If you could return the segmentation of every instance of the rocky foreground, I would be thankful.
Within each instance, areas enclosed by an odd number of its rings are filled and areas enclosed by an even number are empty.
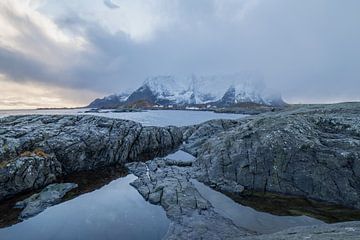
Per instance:
[[[142,196],[153,204],[159,204],[165,209],[172,224],[165,239],[359,239],[360,222],[356,222],[308,227],[300,227],[273,234],[259,235],[236,226],[232,222],[216,213],[210,203],[200,195],[192,183],[192,179],[197,179],[212,187],[227,193],[235,194],[269,192],[298,196],[360,209],[360,104],[341,104],[337,105],[306,106],[283,112],[260,115],[239,120],[216,120],[194,126],[182,128],[185,142],[181,148],[197,157],[192,164],[180,161],[176,163],[167,159],[157,159],[143,163],[132,163],[126,164],[130,171],[140,178],[132,184]]]
[[[44,187],[61,176],[74,172],[118,164],[127,164],[128,169],[139,178],[132,184],[146,200],[163,207],[172,223],[166,238],[173,239],[359,239],[360,223],[356,222],[290,229],[286,231],[269,235],[259,235],[235,225],[228,219],[216,213],[210,203],[200,195],[192,183],[196,179],[214,188],[230,194],[248,194],[263,192],[269,192],[302,197],[337,204],[360,210],[360,103],[346,103],[345,104],[327,105],[298,106],[286,111],[269,113],[237,120],[216,120],[193,126],[180,128],[172,127],[163,128],[151,127],[143,127],[136,122],[87,116],[31,116],[0,118],[0,200],[25,191]],[[183,142],[182,149],[197,157],[194,162],[172,161],[157,158],[146,162],[138,161],[161,155],[178,147]]]
[[[138,177],[132,184],[146,200],[153,204],[159,204],[164,208],[171,223],[167,235],[163,238],[168,240],[183,239],[199,239],[220,240],[224,239],[241,240],[301,240],[305,239],[322,240],[331,240],[338,239],[355,240],[359,239],[360,233],[360,222],[350,222],[338,224],[325,224],[316,226],[291,228],[287,230],[272,234],[265,234],[261,235],[255,232],[252,232],[234,224],[231,220],[221,215],[215,211],[213,207],[204,197],[200,195],[192,180],[195,174],[196,169],[185,165],[180,161],[178,165],[168,159],[156,159],[148,162],[128,163],[127,168]]]
[[[167,159],[157,159],[144,163],[139,162],[127,164],[128,169],[138,177],[132,184],[146,200],[154,204],[160,204],[165,210],[169,219],[172,221],[169,231],[165,239],[238,239],[239,236],[249,236],[250,232],[234,225],[231,220],[223,217],[220,214],[216,213],[209,202],[201,196],[190,181],[193,175],[192,168],[184,167],[181,161],[177,167],[174,162]]]
[[[178,128],[172,127],[161,128],[155,127],[144,127],[140,124],[132,121],[111,119],[91,116],[12,116],[0,119],[0,200],[27,191],[44,187],[49,184],[54,182],[60,177],[76,172],[107,166],[146,159],[163,154],[176,148],[182,141],[182,133]]]

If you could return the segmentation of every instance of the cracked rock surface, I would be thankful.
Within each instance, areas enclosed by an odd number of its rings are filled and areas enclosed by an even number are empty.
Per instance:
[[[147,162],[129,163],[126,165],[132,173],[139,177],[132,184],[146,200],[154,204],[159,204],[164,208],[171,223],[170,227],[165,239],[219,239],[237,239],[241,236],[249,236],[250,232],[233,224],[231,220],[223,217],[214,211],[210,203],[202,197],[191,182],[192,168],[175,166],[173,162],[169,162],[165,159],[158,159]]]
[[[200,195],[191,180],[198,170],[192,167],[181,167],[168,163],[167,159],[156,159],[148,162],[130,163],[126,164],[130,171],[138,177],[132,184],[144,198],[153,204],[159,204],[164,208],[171,222],[167,235],[162,239],[169,239],[173,240],[178,239],[205,239],[214,240],[227,239],[250,240],[301,240],[305,239],[324,240],[332,240],[336,239],[351,240],[355,240],[359,239],[360,231],[360,222],[349,222],[337,224],[325,224],[313,226],[301,227],[292,228],[272,234],[266,234],[260,235],[237,226],[229,219],[224,217],[216,212],[208,201]]]
[[[197,157],[194,165],[198,167],[197,176],[200,181],[226,192],[234,192],[233,187],[228,187],[232,184],[239,184],[249,191],[270,192],[292,195],[339,204],[345,206],[360,209],[360,103],[342,103],[344,104],[302,106],[286,111],[274,113],[269,113],[237,120],[214,120],[199,125],[182,128],[186,142],[183,149]]]
[[[93,116],[52,116],[31,115],[27,116],[12,116],[0,119],[0,200],[22,192],[43,187],[55,181],[60,176],[84,170],[90,170],[101,167],[153,158],[175,148],[182,142],[182,133],[177,127],[144,127],[140,124],[132,121],[106,118]]]

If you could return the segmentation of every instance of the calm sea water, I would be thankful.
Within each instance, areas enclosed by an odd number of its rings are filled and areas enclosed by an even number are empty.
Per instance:
[[[166,126],[170,125],[179,126],[183,126],[197,124],[210,120],[215,119],[237,119],[245,116],[244,115],[238,114],[216,113],[208,111],[191,111],[169,110],[152,110],[141,112],[119,113],[108,112],[104,111],[100,113],[85,113],[87,109],[72,109],[68,110],[0,110],[0,117],[12,115],[20,115],[37,114],[41,115],[48,114],[53,114],[57,115],[61,114],[72,115],[76,115],[80,114],[102,116],[111,118],[132,120],[141,123],[146,126]]]

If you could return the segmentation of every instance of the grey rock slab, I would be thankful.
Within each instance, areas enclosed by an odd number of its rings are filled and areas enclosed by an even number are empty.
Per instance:
[[[56,204],[60,202],[67,192],[71,191],[73,189],[78,187],[78,185],[73,183],[62,183],[60,184],[53,184],[49,185],[45,188],[39,193],[35,194],[28,198],[22,201],[16,203],[15,208],[23,209],[19,217],[21,219],[26,219],[35,216],[43,211],[47,208]]]
[[[0,119],[0,200],[28,190],[41,188],[54,181],[59,177],[75,172],[119,164],[147,159],[162,155],[177,148],[182,142],[182,131],[176,127],[144,127],[140,124],[132,121],[84,115],[71,116],[53,115],[30,115],[26,116],[11,116]]]
[[[129,170],[139,178],[130,185],[134,186],[145,199],[152,203],[161,205],[165,210],[168,217],[172,222],[165,239],[237,239],[241,236],[246,236],[252,233],[233,224],[231,220],[227,219],[215,212],[213,208],[209,202],[201,196],[190,180],[193,175],[191,167],[183,167],[180,161],[180,166],[175,165],[175,161],[170,163],[165,159],[156,159],[152,161],[126,164]]]

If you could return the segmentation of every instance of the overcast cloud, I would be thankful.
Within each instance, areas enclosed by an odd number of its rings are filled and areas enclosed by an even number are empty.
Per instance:
[[[68,104],[72,97],[65,93],[67,88],[81,92],[82,101],[74,97],[74,103],[84,103],[94,97],[137,87],[148,75],[171,74],[177,75],[230,73],[242,71],[257,71],[263,75],[268,86],[281,92],[288,102],[326,102],[360,100],[360,1],[356,0],[198,0],[64,0],[1,0],[0,6],[0,84],[11,84],[38,85],[43,88],[60,89],[57,98],[65,97]],[[10,93],[1,88],[1,95],[5,96]]]

